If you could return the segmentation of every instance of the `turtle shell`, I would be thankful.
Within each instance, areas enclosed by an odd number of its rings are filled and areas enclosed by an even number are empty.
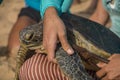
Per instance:
[[[80,46],[75,47],[75,50],[79,51],[79,55],[80,55],[86,68],[86,69],[95,70],[95,71],[99,69],[96,64],[100,61],[107,63],[110,61],[107,58],[111,56],[112,54],[117,53],[119,54],[120,52],[120,38],[107,28],[104,26],[100,24],[90,20],[89,19],[78,16],[71,14],[66,14],[66,13],[61,15],[61,18],[65,24],[67,32],[68,41],[75,42],[76,45],[76,43],[75,39],[78,39],[79,37],[79,41],[77,42],[80,42],[81,38],[84,38],[82,43],[84,44],[82,45],[86,45],[87,43],[87,46],[84,46],[84,47],[80,45]],[[75,35],[80,36],[76,38],[74,37],[73,37],[75,32],[72,31],[75,30],[79,33]],[[93,47],[94,46],[90,46],[91,44],[95,46],[94,47],[94,49],[89,49],[89,47]],[[82,47],[83,49],[82,49],[78,47]],[[72,35],[72,37],[68,37],[70,36]],[[86,50],[83,50],[84,48]],[[96,47],[96,51],[95,49]]]
[[[120,38],[111,31],[109,31],[111,30],[102,25],[98,23],[92,21],[86,18],[85,18],[71,14],[66,14],[66,13],[61,16],[61,17],[66,26],[72,29],[72,28],[76,30],[83,36],[84,36],[85,39],[89,41],[97,47],[104,50],[105,51],[111,54],[116,53],[120,53]]]

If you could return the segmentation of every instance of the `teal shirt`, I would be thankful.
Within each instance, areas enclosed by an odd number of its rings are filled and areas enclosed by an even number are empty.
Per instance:
[[[120,0],[115,0],[112,2],[111,3],[112,0],[102,0],[103,2],[103,4],[105,8],[109,14],[112,22],[112,25],[110,29],[113,33],[114,32],[120,39]]]
[[[28,6],[35,9],[36,10],[40,11],[40,0],[25,0],[26,7],[27,6]]]
[[[71,5],[73,0],[25,0],[26,5],[35,9],[36,10],[40,11],[40,13],[42,17],[42,19],[47,8],[52,6],[55,7],[59,14],[60,15],[62,14],[60,13],[69,12],[69,9]]]

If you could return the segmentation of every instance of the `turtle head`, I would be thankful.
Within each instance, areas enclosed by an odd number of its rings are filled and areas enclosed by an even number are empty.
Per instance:
[[[20,33],[20,42],[25,46],[30,49],[35,49],[39,48],[42,44],[42,34],[43,36],[42,31],[42,26],[38,24],[34,24],[36,25],[31,25],[23,29]]]

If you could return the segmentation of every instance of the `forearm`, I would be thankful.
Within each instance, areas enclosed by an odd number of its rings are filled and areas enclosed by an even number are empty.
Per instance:
[[[104,25],[105,25],[108,19],[108,15],[103,13],[102,14],[97,12],[98,13],[94,13],[89,19],[96,22],[101,24]]]
[[[43,19],[52,18],[57,17],[58,16],[58,12],[57,11],[54,7],[48,7],[45,12]]]
[[[57,10],[55,10],[58,14],[60,16],[61,14],[65,12],[68,12],[73,0],[41,0],[41,3],[40,3],[40,13],[42,18],[43,18],[47,9],[49,8],[49,10],[48,11],[50,11],[52,13],[52,11],[54,12],[53,10],[53,8]],[[52,9],[51,8],[52,7]],[[51,11],[52,10],[52,11]],[[54,13],[53,14],[54,14]]]

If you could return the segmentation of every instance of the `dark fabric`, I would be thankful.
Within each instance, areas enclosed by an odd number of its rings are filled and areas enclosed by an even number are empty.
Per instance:
[[[37,22],[39,22],[41,20],[40,13],[40,12],[30,7],[24,7],[26,8],[22,8],[18,16],[18,17],[23,16],[27,16],[36,21]]]

